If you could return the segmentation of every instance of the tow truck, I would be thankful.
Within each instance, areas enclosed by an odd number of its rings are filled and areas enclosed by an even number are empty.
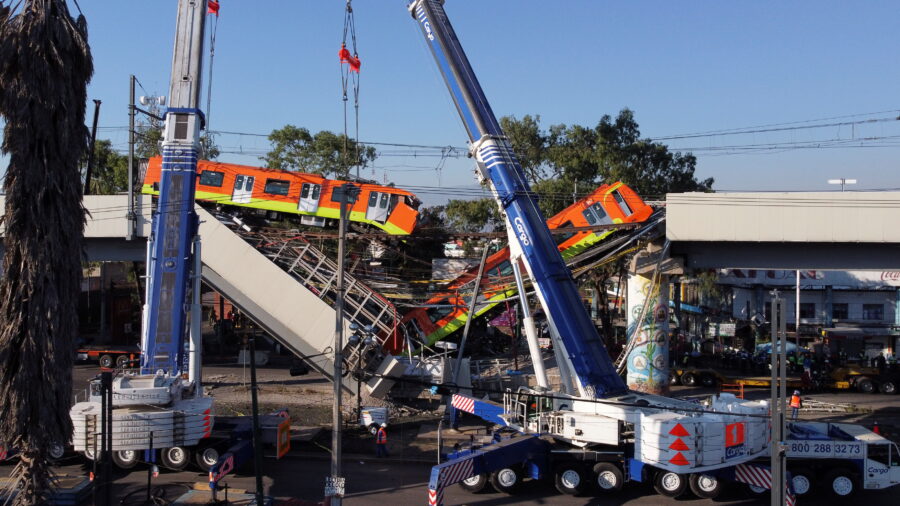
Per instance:
[[[861,489],[875,490],[889,488],[900,484],[900,449],[897,444],[870,430],[858,425],[839,423],[807,422],[795,422],[787,425],[788,433],[784,446],[795,495],[799,497],[810,495],[817,489],[824,489],[833,497],[839,499],[847,498]],[[765,491],[757,487],[750,487],[753,492],[761,493]]]
[[[444,487],[463,481],[470,488],[488,480],[502,490],[512,491],[525,477],[553,476],[559,491],[577,495],[591,480],[607,491],[619,489],[623,480],[652,481],[659,493],[674,497],[683,494],[690,483],[710,497],[719,489],[719,477],[748,463],[767,452],[770,436],[768,412],[764,403],[742,401],[727,393],[714,396],[704,405],[629,390],[616,370],[582,303],[576,286],[549,233],[523,171],[486,98],[444,10],[443,0],[415,0],[408,5],[440,70],[468,134],[478,180],[490,188],[506,224],[514,276],[519,287],[529,351],[534,364],[537,387],[506,393],[501,404],[458,393],[452,395],[451,407],[513,431],[513,436],[478,449],[457,453],[433,468],[429,485],[429,504],[441,504]],[[520,263],[527,270],[537,298],[546,315],[563,384],[562,392],[550,391],[523,283]]]

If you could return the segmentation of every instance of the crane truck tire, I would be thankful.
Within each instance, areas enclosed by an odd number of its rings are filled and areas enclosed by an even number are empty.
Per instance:
[[[714,499],[720,494],[723,488],[723,482],[713,475],[698,473],[690,475],[689,483],[690,489],[697,497],[705,499]]]
[[[620,468],[613,463],[605,462],[594,464],[593,471],[595,482],[602,493],[614,493],[620,491],[624,484],[624,477]]]
[[[680,474],[669,471],[659,471],[656,475],[654,482],[654,489],[661,495],[672,498],[676,498],[684,494],[689,485],[689,480],[687,475]]]
[[[107,369],[111,369],[114,367],[115,361],[112,356],[108,354],[103,354],[99,359],[99,367]]]
[[[172,470],[179,471],[183,470],[187,466],[190,461],[190,451],[184,447],[174,446],[176,447],[165,448],[160,451],[160,457],[162,465],[167,468]]]
[[[465,490],[471,493],[479,493],[485,490],[489,482],[489,476],[485,473],[480,474],[476,474],[458,483]]]
[[[857,380],[855,384],[857,390],[863,393],[873,393],[875,390],[875,386],[872,380],[868,378],[864,377]]]
[[[574,496],[583,493],[588,484],[585,469],[579,464],[571,463],[573,464],[563,464],[556,469],[554,476],[555,486],[560,493]]]
[[[697,378],[695,374],[691,372],[686,372],[681,375],[681,381],[682,385],[687,386],[695,386],[697,383]]]
[[[842,499],[848,498],[856,492],[858,488],[858,481],[852,472],[847,469],[835,469],[828,473],[825,478],[823,483],[827,488],[828,492],[832,497]]]
[[[65,455],[66,449],[65,445],[56,442],[49,444],[48,451],[48,456],[50,460],[59,460]]]
[[[134,450],[121,450],[112,452],[112,460],[115,465],[121,469],[126,470],[130,469],[136,466],[140,460],[138,451]]]
[[[879,388],[881,392],[885,394],[892,395],[897,393],[897,383],[893,380],[886,380],[881,383]]]
[[[811,494],[814,486],[814,473],[810,470],[806,468],[791,469],[792,480],[791,483],[794,493],[798,497],[803,497]]]
[[[194,462],[199,469],[203,472],[208,472],[215,465],[218,460],[220,455],[218,450],[212,446],[208,446],[206,447],[202,447],[197,449],[194,454]]]
[[[499,492],[509,494],[513,494],[517,491],[521,484],[523,479],[523,473],[521,467],[507,467],[491,473],[490,478],[491,485]]]
[[[82,452],[80,453],[89,461],[94,461],[95,459],[95,452],[93,448],[89,447]]]

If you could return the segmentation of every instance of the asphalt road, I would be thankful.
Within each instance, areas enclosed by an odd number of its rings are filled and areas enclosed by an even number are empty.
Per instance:
[[[445,505],[478,505],[493,506],[514,504],[570,505],[613,504],[640,505],[707,505],[722,504],[769,505],[768,496],[751,496],[743,487],[736,485],[727,489],[723,496],[714,501],[687,497],[675,500],[657,495],[649,485],[630,484],[617,495],[592,497],[573,497],[560,495],[550,483],[541,482],[526,482],[520,492],[514,495],[495,493],[470,494],[457,486],[448,487],[444,497]],[[430,470],[429,465],[396,461],[348,459],[344,461],[343,472],[347,478],[346,503],[362,505],[374,504],[388,505],[427,504],[427,483]],[[325,476],[330,474],[330,463],[326,455],[289,455],[280,461],[266,458],[264,485],[267,494],[280,499],[295,499],[312,504],[322,500]],[[146,494],[147,474],[146,468],[138,468],[129,474],[118,473],[112,489],[115,504],[132,505],[141,503]],[[184,472],[164,472],[152,482],[152,487],[163,490],[167,499],[172,500],[184,493],[196,483],[206,481],[206,476],[200,473]],[[868,506],[897,505],[896,490],[890,489],[881,491],[861,491],[852,502]],[[254,490],[254,477],[241,473],[225,480],[232,489]],[[86,472],[87,468],[76,462],[59,468],[60,472],[72,474]],[[839,504],[823,496],[812,498],[805,503]]]

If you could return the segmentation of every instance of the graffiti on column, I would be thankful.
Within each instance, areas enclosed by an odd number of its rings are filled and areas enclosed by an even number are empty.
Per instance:
[[[651,279],[640,276],[631,275],[628,281],[628,336],[635,341],[627,359],[627,384],[630,389],[649,393],[660,394],[668,394],[668,353],[667,338],[669,329],[668,322],[668,287],[666,281],[654,283]]]

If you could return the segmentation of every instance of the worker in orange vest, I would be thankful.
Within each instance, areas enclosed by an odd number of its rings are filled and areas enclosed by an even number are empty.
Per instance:
[[[386,430],[387,424],[383,422],[378,429],[376,433],[376,457],[388,457],[387,446],[387,434]]]
[[[795,390],[790,400],[790,406],[792,409],[792,419],[797,420],[799,411],[802,407],[802,400],[800,396],[800,390]]]

